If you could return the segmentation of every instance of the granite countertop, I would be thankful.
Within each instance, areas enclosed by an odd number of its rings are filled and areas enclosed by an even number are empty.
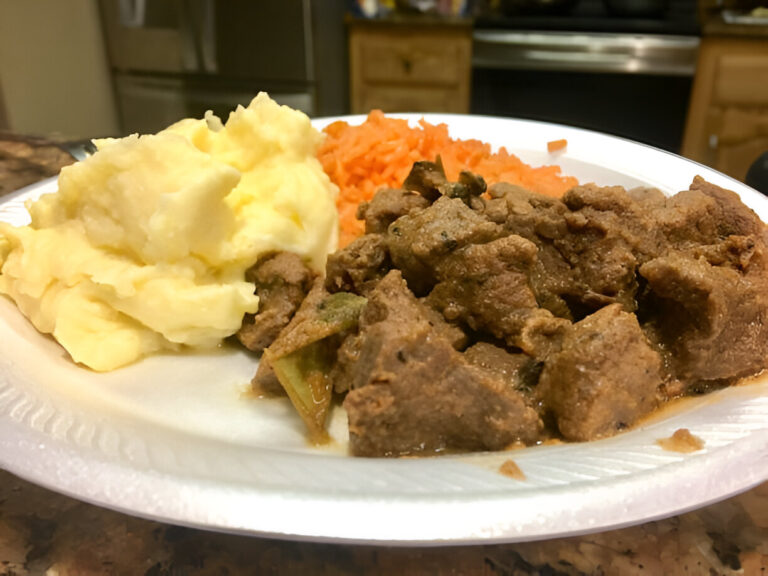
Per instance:
[[[366,574],[431,575],[496,575],[501,576],[602,574],[609,575],[738,575],[768,574],[768,482],[727,500],[685,514],[632,527],[581,536],[515,544],[416,548],[326,544],[284,541],[210,532],[160,523],[97,507],[41,488],[0,469],[0,576],[44,574],[58,575],[144,574],[148,575],[299,574],[352,575]],[[62,148],[48,141],[0,135],[0,195],[56,173],[60,167],[74,161]]]

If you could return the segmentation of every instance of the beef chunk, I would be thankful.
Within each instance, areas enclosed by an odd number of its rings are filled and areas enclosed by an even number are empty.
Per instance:
[[[677,249],[696,244],[713,242],[718,236],[715,214],[717,210],[717,204],[716,200],[703,194],[699,191],[682,191],[667,199],[663,205],[654,207],[652,211],[653,217],[668,246],[673,249]]]
[[[639,265],[660,252],[663,241],[653,222],[639,204],[622,187],[600,187],[592,185],[574,187],[564,195],[563,200],[569,210],[565,215],[568,232],[563,238],[555,240],[554,244],[572,268],[573,277],[569,291],[560,294],[568,303],[575,319],[613,302],[621,304],[624,310],[632,312],[636,309],[636,296],[638,288],[636,272]]]
[[[452,199],[444,196],[427,208],[416,213],[403,216],[390,225],[386,237],[387,244],[393,264],[400,269],[410,288],[418,295],[425,295],[436,283],[435,271],[441,260],[457,249],[469,244],[487,242],[500,234],[500,227],[469,208],[459,199]]]
[[[519,441],[530,443],[538,438],[542,423],[535,411],[526,405],[524,397],[495,373],[470,364],[445,339],[441,338],[427,320],[421,305],[408,289],[398,271],[392,271],[373,290],[361,319],[359,335],[354,338],[354,365],[346,372],[352,387],[343,404],[349,417],[350,444],[353,454],[363,456],[391,456],[447,450],[471,450],[500,449]]]
[[[363,295],[372,288],[386,273],[391,267],[388,249],[383,236],[378,234],[365,234],[352,242],[343,249],[329,255],[326,266],[326,289],[330,292],[345,291]]]
[[[655,206],[651,213],[664,237],[669,249],[682,250],[704,244],[714,244],[732,235],[749,236],[760,236],[764,234],[764,226],[755,213],[743,204],[735,193],[709,183],[697,176],[688,190],[682,191],[671,197],[661,206]]]
[[[650,294],[648,305],[649,317],[647,327],[669,352],[669,360],[677,376],[690,385],[699,381],[730,379],[757,372],[765,367],[768,359],[768,275],[765,246],[753,239],[733,236],[718,246],[703,247],[686,252],[673,252],[644,264],[639,271],[647,281]]]
[[[364,382],[361,375],[366,368],[359,365],[360,356],[364,341],[360,336],[352,334],[346,337],[341,343],[337,351],[336,362],[333,367],[329,376],[334,392],[341,394],[348,392],[352,386],[354,381],[357,383]]]
[[[645,209],[650,210],[656,207],[664,206],[668,197],[657,188],[642,186],[630,189],[627,192],[633,200],[644,207]]]
[[[488,220],[498,224],[503,225],[506,223],[509,213],[509,208],[506,201],[502,198],[492,198],[488,199],[483,199],[481,209],[482,213]]]
[[[715,215],[718,233],[721,238],[732,235],[761,235],[765,233],[765,226],[754,212],[743,203],[735,192],[727,190],[706,181],[701,176],[696,176],[689,189],[699,191],[708,197],[712,198],[716,201],[718,209]]]
[[[505,183],[498,183],[490,188],[489,193],[492,199],[503,199],[507,205],[508,219],[506,225],[507,233],[517,234],[532,241],[541,238],[552,239],[560,237],[565,233],[565,225],[563,216],[567,209],[562,200],[529,191],[519,186]]]
[[[603,242],[593,246],[593,250],[600,252],[606,251],[633,252],[637,261],[643,262],[657,255],[664,247],[664,239],[657,229],[657,224],[648,212],[648,207],[659,203],[664,198],[658,190],[646,189],[628,192],[622,187],[600,187],[593,184],[574,187],[564,195],[563,200],[571,212],[565,215],[570,233],[589,234],[595,229]],[[609,275],[623,278],[623,273],[614,271],[612,266]],[[597,281],[591,278],[587,283],[591,284]],[[621,286],[622,280],[615,281]]]
[[[563,318],[578,319],[606,305],[617,302],[627,311],[634,311],[637,289],[636,271],[639,264],[657,254],[660,248],[661,237],[639,201],[620,187],[577,186],[566,193],[561,201],[535,194],[514,186],[497,185],[493,190],[494,196],[506,198],[508,210],[506,229],[533,242],[539,250],[530,279],[539,305]]]
[[[650,345],[633,314],[624,312],[617,303],[604,308],[575,324],[566,336],[561,350],[547,360],[542,371],[537,392],[546,410],[553,414],[560,432],[567,440],[584,441],[611,435],[631,425],[655,408],[657,387],[662,383],[662,366],[660,356]]]
[[[714,266],[727,266],[749,275],[754,280],[766,273],[765,263],[766,245],[758,237],[750,236],[738,236],[734,235],[714,244],[698,245],[688,249],[685,253],[696,259],[702,259]]]
[[[518,347],[533,355],[542,354],[541,346],[527,347],[530,337],[531,321],[549,313],[540,311],[529,282],[529,275],[536,258],[537,250],[535,244],[519,236],[511,235],[483,244],[472,244],[456,251],[441,262],[436,271],[439,281],[427,298],[427,302],[436,309],[441,311],[446,319],[469,327],[472,331],[485,333],[506,341],[508,345]],[[528,332],[528,339],[523,337]]]
[[[402,216],[414,210],[423,209],[431,203],[421,195],[402,189],[393,189],[385,188],[378,191],[370,202],[363,202],[358,206],[357,217],[365,222],[365,234],[385,233],[390,224]]]
[[[552,315],[547,309],[539,308],[540,309],[521,310],[514,313],[517,317],[514,321],[519,327],[519,332],[514,341],[516,346],[527,354],[540,361],[546,359],[551,354],[561,348],[562,340],[570,325],[569,321]]]
[[[255,284],[259,302],[259,309],[256,315],[247,314],[236,336],[245,347],[256,352],[260,352],[270,345],[291,319],[310,289],[316,275],[306,265],[298,255],[286,252],[277,252],[262,258],[250,269],[246,272],[246,280]]]
[[[555,242],[567,235],[567,227],[564,216],[567,208],[560,200],[529,192],[519,187],[497,185],[492,192],[502,196],[506,201],[508,213],[504,230],[509,234],[516,234],[529,240],[537,246],[537,257],[529,279],[539,305],[556,316],[572,320],[571,310],[561,294],[573,292],[573,271],[568,261],[564,258]]]
[[[422,310],[427,320],[439,335],[450,343],[454,349],[461,351],[466,348],[469,342],[469,338],[466,332],[457,324],[446,321],[441,312],[428,305],[424,305]],[[426,299],[421,299],[423,305]]]
[[[353,336],[344,339],[337,352],[337,361],[334,366],[331,377],[336,393],[343,393],[348,391],[353,382],[360,383],[360,355],[363,341],[362,337]],[[439,312],[430,307],[419,303],[419,312],[431,327],[438,338],[447,342],[456,350],[463,350],[468,345],[469,339],[466,333],[458,326],[448,323]]]
[[[441,311],[448,320],[462,320],[473,330],[487,330],[498,338],[505,338],[504,319],[510,312],[523,308],[537,308],[535,296],[529,285],[528,274],[536,256],[536,245],[520,236],[511,235],[483,244],[471,244],[449,255],[437,266],[436,275],[439,281],[428,297],[428,302]]]
[[[528,355],[518,352],[510,352],[504,348],[488,342],[477,342],[464,352],[464,359],[471,364],[482,368],[496,374],[510,386],[523,393],[531,406],[535,403],[532,392],[538,381],[541,365]]]

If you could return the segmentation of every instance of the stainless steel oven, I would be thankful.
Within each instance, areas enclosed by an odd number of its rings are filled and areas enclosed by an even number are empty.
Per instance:
[[[474,33],[472,109],[474,113],[521,117],[574,125],[619,135],[677,152],[680,147],[699,46],[694,3],[686,8],[673,0],[668,12],[640,17],[616,16],[608,12],[600,0],[581,0],[573,13],[543,16],[480,18]]]

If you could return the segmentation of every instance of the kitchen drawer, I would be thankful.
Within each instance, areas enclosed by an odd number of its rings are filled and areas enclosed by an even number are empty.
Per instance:
[[[468,53],[466,43],[460,38],[447,38],[440,36],[427,36],[411,37],[403,35],[388,35],[377,34],[361,37],[360,42],[360,54],[364,63],[363,72],[363,80],[371,82],[410,82],[446,84],[457,84],[463,79]]]
[[[458,25],[432,20],[427,24],[416,24],[414,19],[407,23],[400,21],[352,21],[349,28],[350,86],[351,112],[366,113],[373,109],[379,109],[385,112],[442,112],[469,113],[472,39],[469,20]]]

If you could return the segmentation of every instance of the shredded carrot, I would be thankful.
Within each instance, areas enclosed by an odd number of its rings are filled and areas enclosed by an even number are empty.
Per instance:
[[[567,139],[560,139],[558,140],[554,140],[547,143],[548,152],[552,153],[558,151],[565,149],[567,146]]]
[[[461,170],[468,170],[482,175],[489,185],[504,181],[544,194],[557,197],[578,183],[575,178],[561,175],[559,166],[530,167],[504,148],[492,153],[490,145],[479,140],[464,140],[452,139],[445,124],[433,125],[421,119],[418,127],[410,127],[407,120],[387,117],[380,111],[373,110],[362,125],[352,126],[342,120],[329,125],[324,129],[326,137],[317,155],[325,171],[340,190],[337,202],[340,220],[340,247],[344,246],[363,233],[363,223],[356,218],[357,207],[361,202],[370,200],[380,188],[401,186],[416,161],[425,160],[433,161],[440,155],[448,180],[456,181]]]

